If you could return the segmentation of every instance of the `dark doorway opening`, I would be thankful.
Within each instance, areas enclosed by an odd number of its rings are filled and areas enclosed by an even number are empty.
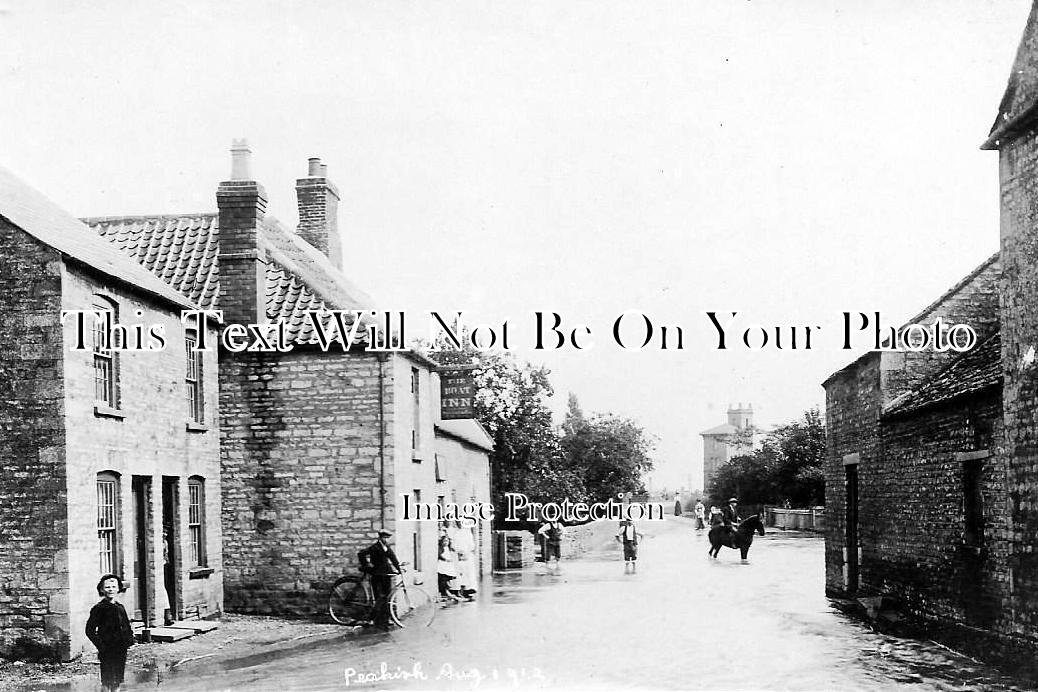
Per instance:
[[[162,480],[162,505],[163,549],[163,581],[169,605],[166,620],[178,618],[180,609],[180,601],[177,589],[177,568],[180,563],[178,522],[179,510],[179,478],[164,476]]]
[[[133,569],[131,577],[132,618],[151,626],[153,607],[151,601],[152,584],[149,576],[152,572],[151,548],[153,544],[151,540],[152,515],[151,478],[147,476],[133,476],[131,481],[133,510]]]
[[[845,465],[846,481],[846,499],[847,503],[846,526],[846,587],[848,592],[857,592],[859,583],[858,534],[858,464]]]

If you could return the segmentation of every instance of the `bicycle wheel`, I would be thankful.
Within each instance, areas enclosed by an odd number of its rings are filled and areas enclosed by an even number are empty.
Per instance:
[[[334,621],[342,625],[351,624],[370,619],[374,601],[367,582],[351,575],[338,579],[331,587],[328,598],[328,613]]]
[[[418,586],[406,586],[400,583],[392,592],[390,598],[390,613],[393,620],[399,627],[414,626],[429,626],[435,617],[437,610],[436,602],[428,592]]]

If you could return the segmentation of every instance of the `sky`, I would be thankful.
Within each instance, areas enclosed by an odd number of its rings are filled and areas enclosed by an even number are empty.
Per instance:
[[[656,439],[654,489],[701,486],[702,431],[723,423],[729,404],[753,404],[756,424],[769,429],[824,403],[823,379],[868,349],[871,333],[854,331],[850,350],[843,349],[842,313],[879,315],[886,326],[905,322],[998,249],[997,153],[978,150],[994,120],[1030,6],[1025,0],[834,1],[530,2],[163,2],[0,2],[0,162],[76,216],[215,211],[215,186],[229,176],[231,139],[248,138],[255,176],[269,194],[268,213],[295,227],[295,185],[312,155],[321,157],[340,192],[339,223],[346,275],[375,299],[379,309],[403,310],[422,337],[428,312],[464,312],[466,324],[508,325],[510,350],[518,358],[551,368],[558,414],[573,391],[585,410],[634,418]],[[582,348],[535,349],[534,312],[558,313],[567,334],[577,328]],[[754,324],[770,334],[767,347],[747,349],[739,339]],[[635,350],[645,315],[655,328],[649,345]],[[723,351],[707,313],[730,325]],[[623,314],[625,349],[612,338],[613,322]],[[668,349],[659,340],[663,325],[671,325]],[[682,349],[676,349],[673,326],[682,327]]]

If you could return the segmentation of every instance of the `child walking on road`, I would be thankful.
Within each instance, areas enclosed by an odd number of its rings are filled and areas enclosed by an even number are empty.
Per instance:
[[[637,551],[639,538],[641,537],[632,521],[628,520],[622,520],[619,526],[619,530],[616,536],[617,541],[622,543],[625,563],[625,573],[629,570],[633,572],[636,571]]]

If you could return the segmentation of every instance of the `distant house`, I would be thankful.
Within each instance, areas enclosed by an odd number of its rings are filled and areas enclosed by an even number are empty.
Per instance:
[[[421,502],[434,502],[439,487],[436,475],[438,385],[434,362],[412,351],[368,351],[365,324],[357,331],[363,341],[344,352],[337,344],[322,350],[305,312],[309,310],[373,311],[379,306],[342,274],[342,242],[337,225],[338,192],[318,159],[310,159],[308,175],[296,181],[300,225],[294,233],[266,213],[267,196],[262,186],[251,178],[247,144],[232,146],[232,176],[216,189],[216,212],[172,216],[88,218],[96,232],[205,308],[221,309],[228,324],[284,323],[290,352],[232,352],[221,346],[219,357],[220,456],[223,470],[224,585],[226,609],[237,612],[302,614],[322,611],[328,586],[342,574],[357,571],[357,552],[374,541],[379,528],[395,530],[396,551],[427,583],[436,584],[436,523],[397,521],[404,495]]]
[[[709,492],[718,470],[734,456],[751,453],[759,433],[753,425],[753,412],[752,405],[748,404],[744,408],[741,403],[736,407],[729,406],[727,413],[727,422],[699,433],[703,437],[704,453],[704,469],[703,488],[705,492]]]
[[[129,588],[122,599],[131,618],[144,627],[162,624],[168,608],[177,618],[210,616],[223,610],[223,583],[217,363],[215,353],[191,350],[201,335],[180,321],[181,310],[196,308],[195,298],[175,290],[8,172],[0,169],[0,297],[6,314],[0,324],[0,504],[0,656],[70,658],[91,647],[84,634],[89,608],[100,599],[94,588],[103,573],[121,574]],[[161,327],[165,347],[152,351],[119,350],[135,344],[136,333],[118,334],[118,324]],[[62,321],[62,311],[85,311],[81,325],[75,314]],[[141,345],[158,345],[147,335]]]
[[[958,642],[1018,663],[1032,661],[1038,646],[1038,428],[1038,268],[1034,250],[1038,241],[1038,4],[1032,10],[995,123],[984,148],[1000,151],[1001,250],[909,322],[927,325],[939,317],[948,323],[966,323],[978,331],[978,344],[968,352],[876,352],[865,355],[825,380],[828,432],[826,546],[826,587],[831,594],[858,596],[892,596],[907,611],[957,637]]]

